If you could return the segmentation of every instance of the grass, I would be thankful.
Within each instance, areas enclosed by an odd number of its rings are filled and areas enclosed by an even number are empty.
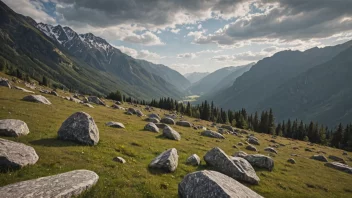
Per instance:
[[[179,126],[173,126],[182,136],[181,141],[174,141],[163,138],[158,138],[160,134],[142,131],[146,123],[141,117],[125,115],[123,111],[96,105],[94,109],[50,95],[43,95],[51,101],[52,105],[46,105],[27,102],[21,100],[27,93],[17,90],[11,90],[0,86],[0,119],[19,119],[26,122],[30,130],[29,135],[17,138],[0,137],[33,146],[40,158],[36,164],[19,170],[0,174],[0,186],[35,178],[52,175],[78,169],[87,169],[96,172],[100,177],[98,183],[90,190],[84,193],[81,197],[177,197],[178,184],[186,174],[199,170],[208,169],[204,162],[198,167],[189,166],[185,164],[186,158],[195,152],[202,158],[208,150],[217,146],[223,149],[227,154],[232,155],[235,151],[243,150],[248,153],[254,152],[244,150],[245,145],[237,149],[232,147],[239,142],[245,142],[244,138],[231,135],[225,135],[226,139],[220,140],[200,136],[201,131]],[[330,155],[334,155],[344,158],[350,166],[352,163],[343,155],[341,150],[318,145],[310,146],[305,142],[278,137],[276,141],[285,145],[278,148],[279,154],[274,157],[275,166],[272,172],[261,169],[256,169],[257,174],[261,180],[259,185],[249,187],[264,197],[348,197],[352,196],[351,186],[352,180],[351,175],[324,166],[323,162],[316,161],[308,158],[319,151],[323,151]],[[63,121],[76,111],[85,111],[93,117],[100,131],[100,142],[95,146],[84,146],[71,142],[62,141],[57,139],[57,132]],[[173,173],[165,173],[148,169],[148,165],[152,159],[165,150],[173,147],[178,150],[179,158],[179,164],[177,170]],[[257,147],[262,154],[267,154],[264,150],[270,143],[271,136],[264,134],[255,134],[262,144]],[[124,123],[127,129],[110,128],[104,125],[109,121],[116,121]],[[112,161],[115,156],[120,156],[127,160],[127,164],[122,164]],[[298,154],[294,165],[286,162],[293,153]],[[195,122],[193,118],[185,118],[196,124],[207,126],[211,123],[205,121]],[[156,108],[155,113],[163,114],[168,112]],[[314,148],[313,152],[304,151],[307,147]],[[300,147],[293,151],[292,147]],[[130,107],[124,103],[123,107]],[[347,154],[352,157],[352,152]],[[113,104],[108,101],[109,105]]]

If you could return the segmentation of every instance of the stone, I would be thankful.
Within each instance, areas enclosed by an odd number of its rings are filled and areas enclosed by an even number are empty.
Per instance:
[[[186,121],[178,121],[177,120],[176,125],[187,127],[191,127],[192,125],[190,122]]]
[[[136,110],[136,115],[140,117],[144,116],[145,115],[141,112],[143,111],[137,110]]]
[[[89,145],[96,145],[99,141],[99,132],[98,128],[95,123],[93,118],[88,114],[84,112],[76,112],[64,121],[60,128],[58,132],[58,138],[62,140],[68,140],[77,142],[82,144]]]
[[[194,166],[196,166],[200,165],[200,157],[196,154],[192,154],[191,156],[187,158],[186,163],[186,164]]]
[[[296,162],[293,158],[289,158],[287,161],[287,162],[292,164],[296,164]]]
[[[305,151],[309,152],[313,152],[312,149],[308,148],[305,148]]]
[[[250,154],[252,155],[248,155],[244,156],[245,161],[246,160],[253,166],[261,168],[264,168],[270,171],[272,171],[272,170],[274,166],[274,160],[271,158],[267,156],[259,154]]]
[[[175,121],[171,118],[170,117],[166,117],[164,118],[163,118],[159,121],[162,123],[173,125],[175,125]]]
[[[40,89],[39,92],[41,93],[50,94],[50,91],[45,89]]]
[[[116,104],[113,104],[111,107],[115,109],[123,109],[123,108]]]
[[[8,185],[0,188],[1,197],[6,198],[18,197],[34,198],[38,197],[45,198],[49,198],[56,197],[54,198],[65,197],[65,198],[72,197],[76,197],[96,184],[99,178],[99,177],[95,172],[86,170],[76,170],[56,175],[44,177],[39,178],[20,182]]]
[[[14,142],[9,140],[3,139],[0,138],[0,169],[3,170],[14,169],[18,169],[28,165],[32,165],[36,163],[37,162],[39,158],[34,149],[34,148],[31,147],[21,143]]]
[[[96,96],[90,96],[89,95],[88,100],[90,103],[94,103],[100,105],[106,106],[106,105],[101,99]]]
[[[176,149],[174,148],[172,148],[165,151],[158,156],[154,159],[153,159],[149,165],[149,168],[152,168],[161,169],[168,172],[174,172],[176,169],[178,165],[178,154]]]
[[[248,150],[253,151],[257,151],[257,148],[255,146],[251,145],[247,145],[246,148]]]
[[[88,103],[83,103],[83,105],[91,108],[93,108],[95,107],[90,104]]]
[[[26,123],[20,120],[12,119],[3,119],[5,120],[0,120],[0,135],[3,136],[18,137],[24,135],[26,135],[30,132]]]
[[[178,187],[178,194],[180,198],[216,198],[214,197],[223,198],[263,198],[261,196],[249,188],[240,183],[232,178],[225,175],[219,172],[207,170],[199,171],[193,173],[187,174],[179,184]]]
[[[221,139],[225,139],[225,137],[221,134],[217,132],[209,130],[206,130],[200,133],[202,134],[200,135],[208,137]]]
[[[265,151],[277,154],[279,153],[273,148],[271,147],[267,147],[263,150]]]
[[[181,138],[180,134],[169,126],[165,126],[163,129],[163,136],[169,139],[173,140],[177,140],[177,141],[181,140]]]
[[[126,160],[121,157],[115,157],[112,159],[116,162],[122,163],[126,163]]]
[[[155,123],[155,124],[159,129],[163,129],[167,126],[169,125],[162,123]]]
[[[4,78],[1,78],[0,76],[0,86],[4,86],[9,88],[10,89],[11,89],[11,85],[8,79]]]
[[[347,155],[349,154],[345,151],[344,150],[343,155]]]
[[[122,105],[122,102],[120,101],[116,101],[116,103],[114,104],[121,105]]]
[[[159,123],[160,121],[160,120],[156,118],[147,118],[144,120],[148,122]]]
[[[233,157],[242,157],[243,158],[248,155],[248,154],[242,151],[239,151],[235,153],[234,152]]]
[[[125,128],[125,127],[122,123],[118,122],[110,121],[111,122],[107,122],[106,125],[107,126],[115,128]]]
[[[159,115],[154,113],[150,114],[147,116],[150,118],[155,118],[159,120],[161,119]]]
[[[131,112],[132,114],[136,114],[136,109],[132,108],[128,108],[127,112]]]
[[[342,164],[346,164],[346,161],[342,158],[332,155],[329,155],[328,158],[333,160],[337,162],[344,163]]]
[[[327,162],[328,162],[328,159],[323,155],[314,155],[310,158],[318,161]]]
[[[232,132],[234,132],[234,130],[232,126],[228,125],[222,125],[221,128],[228,130]]]
[[[259,140],[253,136],[249,136],[248,140],[246,141],[249,142],[250,144],[259,145],[260,145]]]
[[[244,146],[245,145],[241,142],[237,142],[239,143],[236,145],[240,146]]]
[[[225,134],[229,134],[229,131],[223,128],[219,128],[218,131],[218,133],[223,134],[221,135]]]
[[[59,94],[55,91],[52,90],[51,92],[50,90],[50,94],[55,96],[59,96]]]
[[[42,103],[47,105],[51,105],[51,103],[48,99],[41,95],[29,95],[27,96],[26,96],[22,99],[25,101],[33,102]]]
[[[145,130],[158,133],[159,132],[159,128],[152,122],[149,122],[146,126],[145,124],[144,130]]]
[[[27,93],[31,93],[34,94],[35,92],[25,89],[21,87],[15,86],[14,88],[22,91]]]
[[[258,184],[260,180],[258,176],[256,174],[252,166],[245,160],[241,158],[237,157],[231,157],[231,158],[223,151],[218,147],[216,147],[208,151],[204,157],[204,161],[208,164],[207,165],[211,166],[216,170],[224,174],[237,180],[243,181],[252,184]]]
[[[347,173],[352,174],[352,167],[349,166],[345,164],[338,162],[327,162],[329,163],[325,163],[325,166],[339,170]]]
[[[76,103],[82,103],[84,102],[79,99],[72,97],[70,97],[70,101],[72,101]]]

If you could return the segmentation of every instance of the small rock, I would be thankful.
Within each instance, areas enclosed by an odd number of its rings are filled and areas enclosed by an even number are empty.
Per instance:
[[[241,142],[240,142],[236,145],[240,146],[244,146],[245,145]]]
[[[328,162],[328,159],[323,155],[314,155],[310,158],[318,161],[327,162]]]
[[[14,88],[22,91],[27,93],[31,93],[34,94],[35,92],[25,89],[21,87],[15,86]]]
[[[200,135],[209,137],[214,138],[225,139],[225,137],[221,134],[217,132],[209,130],[206,130],[200,133],[202,134]]]
[[[174,148],[172,148],[167,150],[162,153],[157,157],[149,164],[149,168],[155,168],[164,170],[170,172],[174,172],[176,169],[178,165],[178,154],[176,149]]]
[[[267,147],[263,150],[265,151],[277,154],[279,153],[273,148],[271,147]]]
[[[10,119],[3,119],[5,120],[0,120],[0,135],[4,136],[17,137],[24,135],[26,135],[30,132],[26,123],[20,120]]]
[[[312,149],[308,148],[305,148],[305,151],[309,152],[313,152]]]
[[[144,116],[145,115],[141,112],[143,111],[137,110],[136,110],[136,115],[140,117]]]
[[[7,80],[9,79],[3,78],[0,77],[0,86],[4,86],[9,88],[10,89],[11,89],[11,85],[9,81]]]
[[[251,145],[247,145],[246,148],[248,150],[253,151],[257,151],[257,148],[255,146]]]
[[[51,102],[43,96],[41,95],[27,95],[29,96],[25,96],[23,99],[24,101],[28,101],[33,102],[42,103],[47,105],[51,105]]]
[[[250,136],[247,141],[248,142],[251,144],[258,145],[260,145],[259,140],[253,136]]]
[[[122,164],[126,163],[126,160],[121,157],[114,157],[113,160],[120,163],[124,163]]]
[[[132,108],[128,108],[127,112],[129,112],[133,114],[136,114],[136,109]]]
[[[83,105],[91,108],[94,108],[92,105],[88,103],[84,103]]]
[[[292,158],[291,158],[286,161],[292,164],[296,164],[296,161]]]
[[[55,91],[52,90],[51,92],[50,90],[50,94],[55,96],[59,96],[59,94]]]
[[[122,123],[118,122],[110,121],[111,122],[107,122],[106,125],[107,126],[115,128],[125,128],[125,127]]]
[[[159,129],[163,129],[169,125],[162,123],[155,123],[155,124]]]
[[[347,155],[349,154],[345,151],[344,150],[343,155]]]
[[[169,139],[173,140],[177,140],[177,141],[181,140],[181,138],[180,134],[169,126],[165,126],[163,130],[163,136],[164,136]]]
[[[72,101],[76,103],[82,103],[84,102],[76,98],[72,97],[70,97],[70,101]]]
[[[175,121],[171,118],[167,117],[164,118],[159,121],[162,123],[173,125],[175,125]]]
[[[232,126],[228,125],[222,125],[221,128],[223,128],[232,132],[234,132],[234,128]]]
[[[123,109],[123,108],[116,104],[113,104],[111,107],[115,109]]]
[[[192,154],[191,156],[187,158],[186,163],[186,164],[194,166],[198,166],[200,163],[200,157],[196,154]]]
[[[191,127],[192,125],[190,122],[186,121],[178,121],[177,120],[176,125],[187,127]]]
[[[145,124],[144,130],[145,130],[158,133],[159,132],[159,128],[152,122],[149,122],[146,126]]]
[[[101,99],[96,96],[90,96],[89,95],[88,100],[90,103],[94,103],[100,105],[106,106],[106,105]]]

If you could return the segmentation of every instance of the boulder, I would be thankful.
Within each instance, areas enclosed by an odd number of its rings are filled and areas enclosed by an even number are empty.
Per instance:
[[[338,162],[327,162],[329,163],[325,163],[325,166],[339,170],[347,173],[352,174],[352,167],[349,166],[345,164]]]
[[[70,101],[72,101],[76,103],[82,103],[84,102],[79,99],[72,97],[70,97]]]
[[[0,135],[3,136],[18,137],[24,135],[26,135],[30,132],[26,123],[20,120],[12,119],[3,119],[5,120],[0,120]]]
[[[176,149],[174,148],[172,148],[165,151],[158,156],[154,159],[152,161],[149,165],[149,168],[152,168],[161,169],[168,172],[174,172],[176,169],[178,165],[178,154]]]
[[[145,130],[158,133],[159,132],[159,128],[152,122],[149,122],[146,126],[145,124],[144,130]]]
[[[90,96],[89,95],[88,100],[90,103],[94,103],[100,105],[106,106],[106,105],[101,99],[96,96]]]
[[[177,120],[176,125],[187,127],[191,127],[192,125],[190,122],[186,121],[178,121]]]
[[[116,104],[113,104],[111,107],[115,109],[123,109],[123,108]]]
[[[120,105],[122,105],[122,102],[120,101],[116,101],[115,104]]]
[[[4,78],[1,78],[0,76],[0,86],[4,86],[10,88],[11,90],[11,85],[8,79]]]
[[[144,116],[145,115],[141,112],[143,111],[137,110],[136,110],[136,115],[140,117]]]
[[[293,158],[289,158],[287,161],[287,162],[292,164],[296,164],[296,162]]]
[[[64,121],[60,128],[58,132],[58,138],[63,140],[67,140],[79,142],[79,143],[87,145],[96,145],[99,141],[99,131],[95,123],[93,118],[88,114],[84,112],[76,112]]]
[[[178,141],[182,139],[181,138],[180,134],[169,126],[165,126],[163,129],[163,136],[169,139],[176,140]]]
[[[223,134],[221,135],[225,134],[229,134],[229,131],[223,128],[219,128],[218,131],[218,133]]]
[[[252,136],[249,136],[248,140],[246,141],[249,142],[250,144],[259,145],[260,145],[259,141],[256,137]]]
[[[150,118],[155,118],[159,120],[161,119],[159,115],[154,113],[150,114],[147,116]]]
[[[83,105],[91,108],[94,108],[91,104],[87,103],[83,103]]]
[[[107,126],[115,128],[125,128],[125,127],[122,123],[118,122],[110,121],[111,122],[107,122],[106,125]]]
[[[196,166],[200,165],[200,158],[197,154],[193,154],[187,158],[186,163],[186,164],[194,166]]]
[[[25,101],[33,102],[42,103],[47,105],[51,105],[51,103],[48,99],[41,95],[29,95],[27,96],[26,96],[22,99]]]
[[[167,117],[163,118],[159,121],[162,123],[173,125],[175,125],[175,121],[171,118]]]
[[[258,176],[256,174],[252,166],[245,160],[241,158],[235,157],[231,157],[231,158],[223,151],[220,148],[216,147],[208,151],[204,157],[205,162],[216,170],[224,174],[237,180],[239,180],[252,184],[258,184],[260,180]]]
[[[55,96],[59,96],[59,94],[55,91],[52,90],[51,92],[50,90],[50,94]]]
[[[342,158],[332,155],[329,155],[328,158],[333,160],[337,162],[344,163],[342,164],[346,164],[346,161]]]
[[[273,148],[271,147],[267,147],[263,150],[265,151],[277,154],[279,153]]]
[[[147,118],[144,120],[148,122],[159,123],[160,121],[160,120],[156,118]]]
[[[132,108],[128,108],[127,112],[129,112],[133,114],[136,114],[136,109]]]
[[[323,155],[314,155],[310,158],[318,161],[327,162],[328,162],[328,159]]]
[[[3,198],[22,197],[31,198],[40,197],[44,198],[55,197],[55,198],[62,197],[68,198],[69,197],[76,197],[96,184],[99,178],[99,176],[94,172],[86,170],[76,170],[52,176],[43,177],[36,179],[24,181],[8,185],[0,188],[0,193]]]
[[[271,158],[267,156],[259,154],[250,154],[252,155],[248,155],[244,156],[245,161],[246,160],[253,166],[261,168],[264,168],[270,171],[272,171],[272,170],[274,166],[274,160]]]
[[[202,134],[200,135],[209,137],[213,138],[224,139],[226,138],[221,134],[217,132],[209,130],[206,130],[200,133]]]
[[[233,157],[242,157],[243,158],[248,155],[248,154],[242,151],[239,151],[235,153],[234,152]]]
[[[159,129],[163,129],[169,125],[162,123],[155,123],[155,124]]]
[[[247,145],[246,148],[248,150],[253,151],[257,151],[257,148],[255,146],[251,145]]]
[[[245,145],[241,142],[237,142],[239,143],[236,145],[240,146],[244,146]]]
[[[126,160],[124,158],[120,157],[116,157],[112,159],[116,162],[122,163],[126,163]]]
[[[216,197],[223,198],[263,198],[261,196],[249,188],[245,186],[237,181],[221,173],[214,171],[205,170],[192,173],[185,176],[178,186],[178,194],[180,198],[212,198]]]
[[[232,126],[228,125],[222,125],[221,128],[228,130],[232,132],[234,132],[234,128]]]
[[[27,93],[31,93],[34,94],[35,92],[25,89],[21,87],[15,86],[14,88],[22,91]]]
[[[38,156],[33,148],[24,144],[15,142],[9,140],[1,139],[0,137],[0,169],[2,170],[15,169],[21,168],[25,166],[34,164],[38,161],[39,157]]]
[[[347,155],[349,154],[345,151],[344,150],[343,155]]]

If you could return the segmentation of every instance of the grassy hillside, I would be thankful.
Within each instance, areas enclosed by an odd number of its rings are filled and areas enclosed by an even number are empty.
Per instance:
[[[1,137],[33,146],[39,156],[39,161],[34,165],[26,167],[20,170],[6,173],[0,173],[0,186],[2,186],[16,182],[60,173],[77,169],[86,169],[94,171],[100,176],[99,183],[81,197],[177,197],[177,185],[187,173],[208,168],[203,160],[201,166],[195,167],[185,165],[186,158],[196,152],[201,158],[210,149],[217,146],[221,148],[230,155],[239,150],[243,150],[248,153],[253,153],[241,147],[237,149],[232,147],[239,142],[245,142],[244,138],[231,135],[225,135],[226,139],[220,140],[200,136],[201,131],[178,126],[172,126],[181,134],[182,138],[180,142],[165,139],[159,134],[143,131],[143,127],[146,123],[141,117],[125,115],[123,111],[101,106],[97,106],[93,109],[50,95],[45,95],[53,104],[49,106],[20,100],[28,93],[17,90],[0,87],[0,119],[10,118],[23,120],[27,123],[30,130],[30,135],[17,138]],[[279,154],[273,158],[275,162],[275,166],[272,172],[256,168],[257,174],[261,180],[258,186],[248,186],[265,197],[352,197],[351,185],[352,179],[351,175],[324,166],[323,162],[316,161],[308,158],[319,151],[323,151],[330,155],[334,155],[344,158],[351,167],[352,163],[347,158],[352,157],[352,153],[348,153],[347,157],[342,155],[341,150],[326,147],[317,145],[311,146],[304,142],[277,137],[276,141],[286,145],[277,149]],[[100,131],[100,143],[96,146],[83,146],[75,143],[62,141],[57,139],[57,132],[63,121],[73,113],[79,111],[85,111],[93,117]],[[153,158],[163,151],[173,147],[178,150],[179,158],[179,166],[175,172],[165,174],[148,169],[148,165]],[[258,148],[260,153],[266,154],[263,149],[270,144],[271,136],[264,134],[255,134],[262,144]],[[126,129],[109,128],[104,124],[109,121],[119,121],[126,125]],[[126,159],[126,164],[115,163],[112,159],[118,155]],[[293,165],[286,162],[292,153],[299,154],[294,158],[297,163]],[[196,124],[207,126],[211,123],[205,121],[195,122],[193,118],[185,118]],[[167,112],[156,108],[155,112],[162,114]],[[312,148],[315,152],[305,152],[304,148]],[[291,148],[296,146],[300,149],[295,151]],[[60,95],[68,94],[59,92]],[[123,107],[129,107],[125,103]],[[167,185],[167,189],[161,188]],[[109,105],[113,104],[108,101]]]

